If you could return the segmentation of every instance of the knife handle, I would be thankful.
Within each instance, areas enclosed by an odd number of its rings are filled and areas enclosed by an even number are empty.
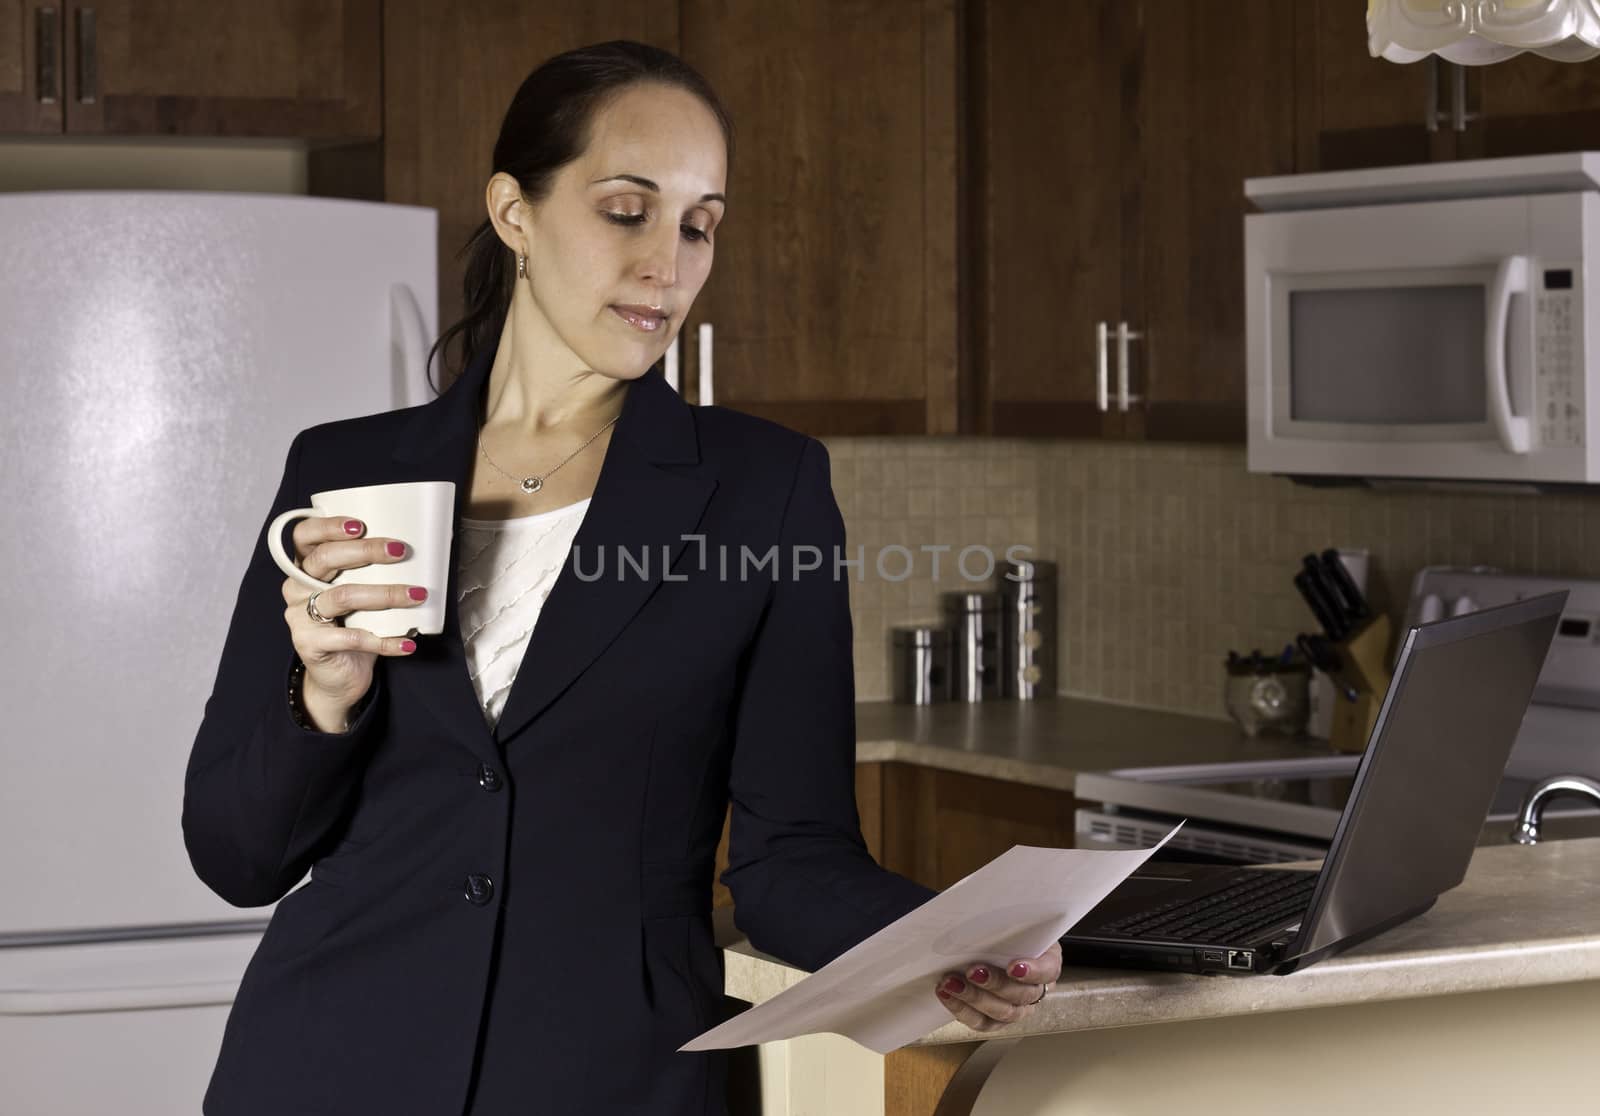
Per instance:
[[[1343,598],[1347,609],[1355,619],[1365,619],[1371,616],[1370,607],[1335,549],[1330,548],[1321,554],[1321,563],[1329,578]]]
[[[1340,642],[1349,638],[1356,626],[1354,612],[1345,602],[1342,592],[1333,582],[1328,572],[1316,554],[1308,554],[1303,559],[1303,565],[1311,583],[1313,592],[1321,599],[1328,614],[1333,617],[1335,626],[1330,632],[1331,637]]]
[[[1295,587],[1311,610],[1314,616],[1328,638],[1336,641],[1340,638],[1338,634],[1340,627],[1335,616],[1331,614],[1316,589],[1309,574],[1303,570],[1296,574],[1293,580]]]

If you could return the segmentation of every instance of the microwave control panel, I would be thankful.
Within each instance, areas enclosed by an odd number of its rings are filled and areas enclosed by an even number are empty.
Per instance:
[[[1546,267],[1541,272],[1536,302],[1535,407],[1537,443],[1540,448],[1582,448],[1585,443],[1584,418],[1585,410],[1584,379],[1576,363],[1577,339],[1574,334],[1578,292],[1574,290],[1575,267]]]

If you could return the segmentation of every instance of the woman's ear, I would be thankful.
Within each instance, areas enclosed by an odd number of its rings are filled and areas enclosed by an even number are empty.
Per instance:
[[[486,204],[489,218],[502,242],[514,252],[527,252],[531,244],[531,228],[529,207],[515,178],[504,172],[496,172],[490,179],[486,188]]]

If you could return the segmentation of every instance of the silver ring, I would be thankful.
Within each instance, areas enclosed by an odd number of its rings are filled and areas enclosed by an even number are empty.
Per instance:
[[[310,595],[306,601],[306,610],[311,619],[320,624],[335,624],[338,619],[324,616],[318,609],[316,603],[317,598],[323,590],[318,590]]]
[[[1052,982],[1048,982],[1042,986],[1040,995],[1036,1000],[1029,1003],[1029,1007],[1035,1005],[1041,1002],[1047,995],[1050,990]]]

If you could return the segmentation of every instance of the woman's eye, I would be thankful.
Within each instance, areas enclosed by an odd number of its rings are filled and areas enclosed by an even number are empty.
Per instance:
[[[643,224],[646,219],[647,215],[643,213],[635,214],[625,214],[607,211],[606,215],[609,220],[616,224],[627,226],[637,226]],[[686,224],[679,227],[685,239],[692,241],[704,241],[709,240],[705,232],[691,225]]]

